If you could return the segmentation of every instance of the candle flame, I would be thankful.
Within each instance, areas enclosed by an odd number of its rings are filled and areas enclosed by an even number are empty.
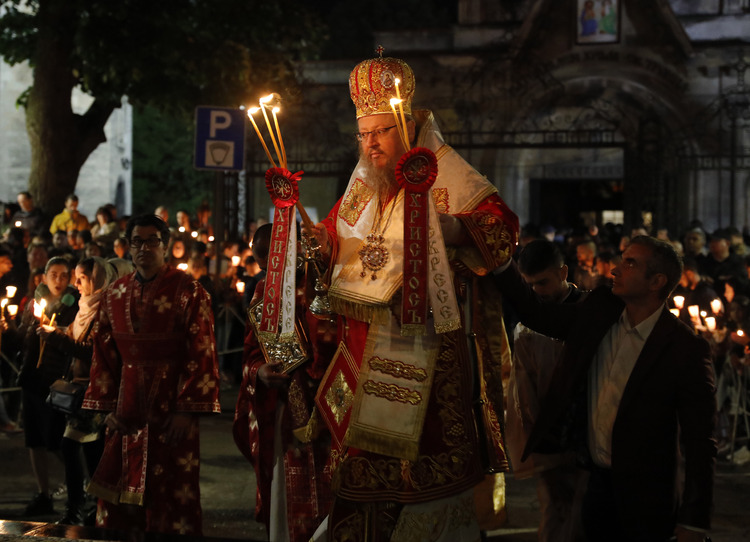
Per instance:
[[[8,307],[8,311],[9,315],[13,317],[16,316],[18,309],[18,305],[9,305]]]
[[[274,97],[273,93],[272,93],[267,96],[260,98],[259,101],[262,105],[263,104],[270,102],[273,98]]]
[[[401,81],[400,80],[397,76],[395,79],[395,83],[396,85],[400,84]]]
[[[741,330],[737,330],[737,335],[741,337],[745,335],[744,331],[740,329]]]
[[[272,113],[275,114],[279,113],[280,111],[280,107],[276,106],[272,109]]]
[[[709,331],[715,331],[717,326],[715,317],[706,317],[705,319],[706,323],[706,327],[707,327]]]
[[[214,236],[209,236],[208,239],[209,242],[214,242],[215,239]]]
[[[680,313],[680,310],[676,308],[671,308],[670,311],[675,317],[679,317]]]
[[[402,100],[397,98],[391,98],[390,101],[390,105],[394,106],[402,102]]]
[[[191,231],[191,235],[193,238],[197,238],[198,237],[198,233],[197,231],[193,231],[192,233]]]
[[[261,109],[258,107],[252,107],[248,109],[248,116],[252,116],[253,115]]]
[[[20,221],[15,221],[14,226],[18,228],[20,228],[22,226],[22,222]]]
[[[177,268],[183,271],[187,271],[188,267],[188,264],[186,263],[181,263],[177,265]]]
[[[5,298],[0,301],[0,308],[4,308],[8,303],[9,302],[8,298]]]

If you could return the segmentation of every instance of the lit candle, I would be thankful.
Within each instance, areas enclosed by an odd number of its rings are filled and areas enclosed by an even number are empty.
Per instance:
[[[719,314],[721,311],[723,306],[721,300],[717,298],[711,301],[711,309],[714,314]]]
[[[8,298],[3,298],[0,302],[0,309],[4,309],[6,305],[7,305],[9,301]]]
[[[670,309],[670,311],[674,316],[679,317],[680,315],[680,309],[676,308],[674,308]]]
[[[15,317],[18,311],[18,305],[9,305],[7,308],[8,312],[11,317]]]
[[[706,317],[705,320],[707,329],[710,331],[715,331],[717,326],[715,317]]]
[[[685,296],[677,295],[673,297],[673,301],[676,308],[680,310],[684,307],[685,300]]]
[[[33,310],[33,314],[35,318],[41,319],[43,311],[42,307],[38,302],[34,301]]]
[[[394,78],[395,85],[396,95],[399,101],[398,103],[402,124],[403,131],[404,135],[406,151],[410,150],[409,142],[407,136],[407,129],[400,92],[399,88],[400,78]]]
[[[198,237],[198,233],[197,231],[193,231],[192,233],[191,231],[191,237],[196,238]]]
[[[280,149],[281,147],[281,156],[280,158],[281,166],[286,169],[287,167],[287,158],[285,148],[282,137],[277,117],[277,113],[281,111],[279,107],[274,107],[272,110],[272,114],[278,138]]]
[[[704,318],[707,316],[707,311],[700,311],[700,315],[703,319]]]
[[[185,232],[185,228],[182,226],[179,227],[179,232],[183,233]]]
[[[15,295],[17,291],[17,287],[15,286],[6,286],[6,294],[8,298],[13,298]]]
[[[20,221],[15,221],[14,225],[16,228],[20,228],[22,226],[22,222]]]
[[[397,129],[402,142],[405,148],[408,150],[406,137],[401,125],[398,115],[396,111],[395,105],[401,101],[398,99],[394,98],[390,100],[390,103]]]
[[[248,116],[264,149],[272,167],[276,167],[276,165],[271,154],[257,125],[254,119],[253,114],[261,108],[253,107],[248,109]]]
[[[235,267],[239,266],[240,262],[240,256],[235,256],[232,256],[231,261],[232,261],[232,265]]]
[[[263,114],[270,137],[276,152],[279,163],[282,163],[282,155],[280,150],[272,127],[266,111],[267,105],[265,105],[274,98],[274,94],[269,94],[269,95],[259,100],[260,107]]]
[[[699,309],[698,305],[692,305],[688,307],[688,312],[692,319],[693,318],[698,318],[699,314]]]
[[[209,242],[214,242],[215,239],[214,236],[209,236],[208,239]]]
[[[188,264],[186,263],[181,263],[177,265],[178,270],[187,271],[188,267]]]
[[[245,283],[241,281],[238,281],[236,284],[236,289],[238,293],[244,293],[245,289]]]
[[[745,334],[743,330],[741,329],[740,329],[736,332],[739,337],[743,337]]]

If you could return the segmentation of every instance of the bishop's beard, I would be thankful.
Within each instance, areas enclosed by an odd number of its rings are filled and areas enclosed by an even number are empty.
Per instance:
[[[367,154],[360,149],[360,158],[365,168],[367,183],[376,191],[380,204],[384,205],[393,197],[398,193],[399,186],[395,176],[395,168],[398,162],[398,158],[392,158],[387,164],[382,167],[375,166],[372,162]]]

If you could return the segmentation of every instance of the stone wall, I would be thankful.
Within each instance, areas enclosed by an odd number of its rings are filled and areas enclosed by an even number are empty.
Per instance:
[[[105,127],[107,142],[101,145],[91,154],[81,170],[76,190],[80,202],[79,209],[92,221],[97,208],[107,203],[116,203],[120,215],[130,214],[132,207],[132,109],[125,98],[122,106],[114,111]],[[32,72],[27,64],[11,66],[0,61],[0,202],[15,202],[17,192],[27,190],[31,151],[25,125],[24,109],[16,106],[16,100],[32,82]],[[74,112],[82,113],[91,102],[91,98],[80,92],[75,92],[72,100]]]

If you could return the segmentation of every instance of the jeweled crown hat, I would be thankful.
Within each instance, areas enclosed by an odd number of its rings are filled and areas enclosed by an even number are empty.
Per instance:
[[[402,106],[405,114],[411,114],[411,103],[415,87],[414,75],[410,67],[402,60],[394,58],[382,58],[383,47],[378,47],[379,57],[360,62],[351,73],[349,79],[350,96],[355,106],[357,119],[374,114],[392,113],[390,102],[391,98],[397,98],[397,92],[395,80],[399,79],[398,90],[403,101]]]

